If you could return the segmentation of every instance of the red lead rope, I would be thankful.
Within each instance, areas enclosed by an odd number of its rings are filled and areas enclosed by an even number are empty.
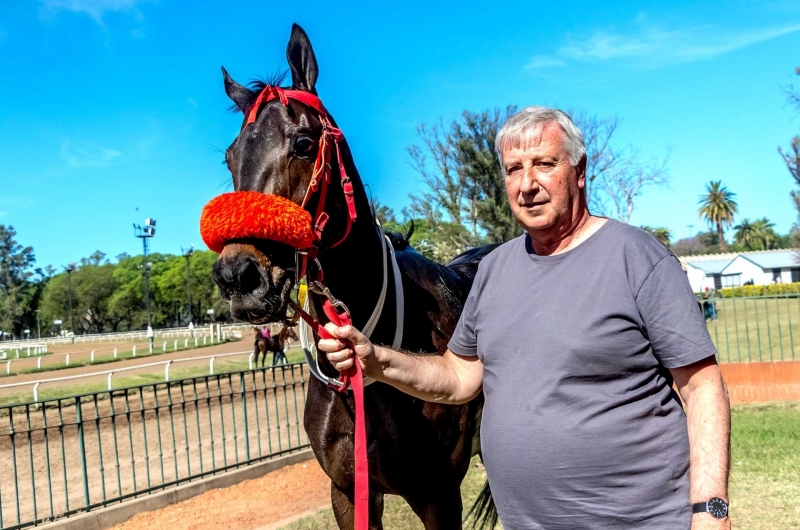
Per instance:
[[[327,189],[330,179],[331,141],[335,148],[342,189],[348,209],[347,223],[344,236],[332,246],[337,246],[346,239],[357,216],[351,179],[347,176],[339,145],[344,139],[343,133],[333,125],[326,110],[317,96],[305,91],[284,89],[267,85],[259,94],[253,105],[247,110],[245,127],[255,122],[262,103],[277,99],[285,106],[293,99],[310,107],[316,111],[323,128],[311,181],[301,207],[305,207],[312,193],[320,192],[316,213],[313,218],[313,229],[318,243],[329,215],[324,211]],[[344,393],[352,386],[355,405],[354,451],[355,469],[355,513],[354,530],[369,530],[369,481],[365,422],[363,374],[357,357],[353,367],[339,375],[342,386],[334,389]],[[346,312],[340,312],[326,299],[322,308],[331,322],[338,326],[351,325],[352,321]],[[294,309],[308,323],[319,337],[327,339],[332,337],[321,324],[299,307]],[[305,275],[310,254],[306,254],[298,272],[298,279]],[[351,341],[345,341],[348,347],[355,349]],[[308,252],[312,255],[316,253],[316,248]]]
[[[363,375],[359,360],[355,356],[353,367],[340,375],[341,387],[334,387],[337,391],[345,392],[352,386],[355,405],[355,426],[354,449],[355,471],[355,484],[354,501],[355,507],[354,530],[367,530],[369,526],[369,479],[365,423]],[[323,309],[329,320],[337,326],[352,325],[350,317],[344,312],[338,312],[329,301],[325,300],[323,304]],[[295,310],[321,339],[334,339],[321,324],[310,315],[295,305]],[[346,340],[344,345],[355,352],[355,348],[351,341]]]

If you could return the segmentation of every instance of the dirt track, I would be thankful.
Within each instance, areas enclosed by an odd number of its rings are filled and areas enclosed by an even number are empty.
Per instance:
[[[140,513],[121,525],[115,526],[112,530],[265,530],[288,517],[330,505],[330,481],[314,459],[304,463],[288,466],[257,479],[244,481],[229,488],[212,490],[193,498],[157,511]]]

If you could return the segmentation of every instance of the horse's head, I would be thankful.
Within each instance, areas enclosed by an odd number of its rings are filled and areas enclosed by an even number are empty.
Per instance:
[[[237,109],[245,113],[241,132],[226,151],[225,157],[236,191],[252,191],[286,198],[314,215],[321,199],[312,179],[324,129],[331,130],[334,122],[322,123],[318,110],[296,99],[287,98],[264,83],[254,83],[248,88],[234,81],[223,68],[225,90]],[[288,244],[255,237],[246,237],[227,241],[211,273],[224,299],[228,300],[234,317],[254,323],[284,320],[291,287],[295,281],[295,249]],[[292,90],[315,95],[318,70],[315,55],[306,33],[295,24],[286,51],[291,74]],[[330,217],[319,244],[322,248],[340,240],[347,232],[347,205],[340,180],[334,148],[327,165],[331,166],[329,187],[323,207]],[[349,156],[346,146],[342,144],[342,152]],[[282,77],[272,83],[280,84]]]

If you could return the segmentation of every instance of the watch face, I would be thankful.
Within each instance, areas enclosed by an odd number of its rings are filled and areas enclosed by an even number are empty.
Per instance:
[[[707,503],[707,510],[709,514],[718,519],[721,519],[727,516],[728,512],[728,507],[727,503],[723,500],[719,498],[711,498]]]

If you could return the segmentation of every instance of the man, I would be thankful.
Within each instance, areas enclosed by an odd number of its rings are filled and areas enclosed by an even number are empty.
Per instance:
[[[616,221],[589,215],[585,193],[586,154],[582,135],[564,112],[532,106],[510,118],[497,137],[496,148],[502,159],[510,208],[526,234],[499,247],[483,260],[447,352],[442,356],[412,356],[373,345],[353,327],[326,327],[336,337],[353,341],[355,353],[334,338],[318,344],[339,371],[351,367],[356,354],[365,374],[425,400],[462,404],[484,390],[485,400],[481,429],[482,453],[489,481],[503,526],[510,529],[628,529],[671,530],[728,529],[727,507],[730,413],[726,392],[703,317],[679,262],[667,247],[645,232]],[[686,405],[686,414],[672,387],[673,381]]]

